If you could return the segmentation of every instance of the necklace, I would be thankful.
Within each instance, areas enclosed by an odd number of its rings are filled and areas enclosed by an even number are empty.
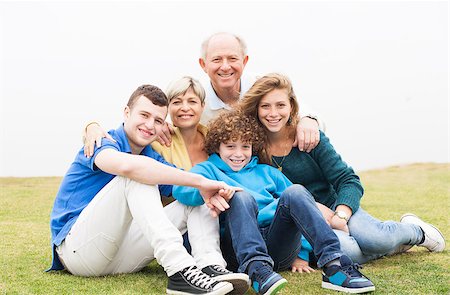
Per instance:
[[[287,155],[284,155],[279,163],[276,161],[274,156],[272,156],[272,160],[276,165],[278,170],[281,171],[282,171],[283,168],[282,165]]]
[[[288,146],[285,146],[284,153],[283,151],[283,156],[280,162],[276,161],[275,156],[272,155],[271,157],[273,162],[274,162],[277,167],[278,170],[281,171],[282,171],[283,167],[282,166],[284,162],[286,157],[288,154],[287,155],[288,150]]]
[[[271,158],[273,162],[274,162],[277,167],[278,170],[281,171],[282,171],[283,167],[282,166],[288,153],[289,148],[292,147],[292,142],[289,142],[289,137],[286,139],[288,139],[287,144],[284,146],[283,155],[280,162],[278,162],[275,158],[275,156],[271,155]]]

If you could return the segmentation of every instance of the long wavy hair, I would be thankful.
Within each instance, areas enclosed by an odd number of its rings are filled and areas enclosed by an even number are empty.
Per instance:
[[[291,108],[290,117],[287,124],[290,131],[295,133],[295,126],[297,126],[298,120],[299,105],[290,80],[287,76],[277,73],[270,73],[258,79],[246,93],[239,103],[238,108],[244,115],[254,117],[260,126],[266,131],[266,129],[259,119],[258,114],[258,108],[262,98],[270,92],[276,89],[287,90]],[[268,152],[268,144],[266,140],[265,146],[260,151],[259,157],[261,162],[271,164],[271,157]]]

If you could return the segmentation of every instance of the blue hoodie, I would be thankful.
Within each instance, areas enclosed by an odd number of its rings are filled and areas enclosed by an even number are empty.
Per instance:
[[[271,166],[264,164],[258,164],[258,158],[254,155],[247,165],[238,171],[234,171],[222,160],[218,154],[212,154],[207,160],[194,166],[190,171],[191,172],[205,176],[207,178],[224,182],[231,186],[240,187],[254,197],[257,203],[259,211],[258,216],[258,223],[261,228],[270,225],[274,217],[278,203],[279,198],[286,188],[292,185],[291,181],[279,170]],[[173,186],[173,195],[179,202],[189,206],[196,206],[204,204],[203,198],[200,194],[198,189],[190,187],[178,186]],[[311,247],[307,241],[302,236],[302,250],[299,255],[301,259],[308,261],[308,251],[303,251]]]

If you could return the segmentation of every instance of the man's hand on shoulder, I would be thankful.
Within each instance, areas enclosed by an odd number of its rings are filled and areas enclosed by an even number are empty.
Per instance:
[[[305,151],[309,153],[312,150],[317,146],[320,140],[320,135],[318,122],[314,119],[307,117],[302,117],[300,121],[297,126],[296,134],[297,134],[296,140],[293,145],[298,147],[300,151]]]

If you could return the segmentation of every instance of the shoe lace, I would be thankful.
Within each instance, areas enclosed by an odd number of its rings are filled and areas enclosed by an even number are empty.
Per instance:
[[[228,272],[225,268],[220,265],[212,265],[211,267],[215,270],[221,273],[228,273]]]
[[[272,270],[271,268],[266,266],[267,265],[264,265],[257,268],[255,274],[255,280],[259,282],[259,283],[263,283],[263,282],[267,277],[271,275],[273,271]]]
[[[363,268],[363,266],[357,263],[355,263],[342,267],[342,271],[343,271],[348,274],[352,277],[359,277],[363,276],[361,272],[358,270]]]
[[[202,288],[206,288],[206,289],[210,288],[212,284],[216,282],[216,281],[206,274],[204,273],[195,266],[190,267],[184,271],[183,275],[193,284]]]

